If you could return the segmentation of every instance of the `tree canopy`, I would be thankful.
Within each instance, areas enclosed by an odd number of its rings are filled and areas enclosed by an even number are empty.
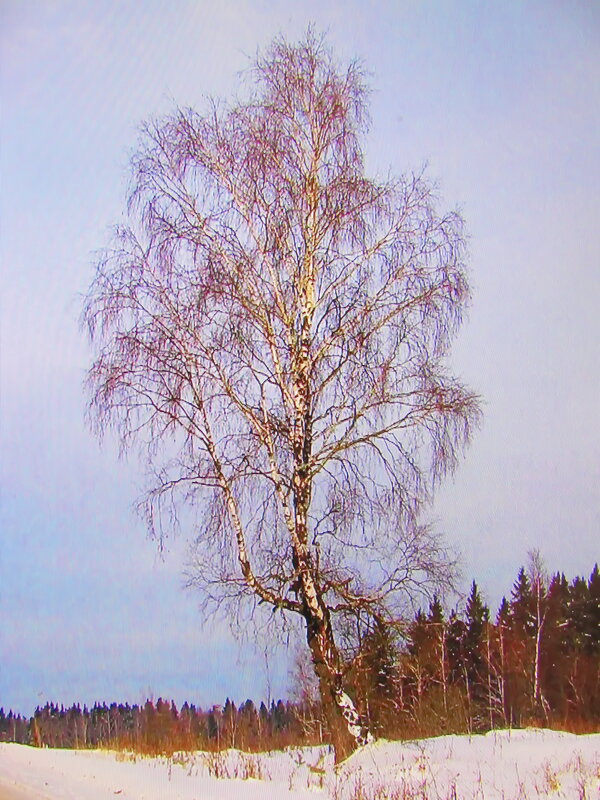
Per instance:
[[[129,224],[116,229],[114,245],[103,253],[86,301],[84,319],[97,350],[88,380],[92,417],[100,432],[114,424],[124,446],[139,444],[148,456],[153,481],[144,503],[150,531],[162,537],[185,507],[198,515],[189,528],[196,540],[195,581],[206,603],[221,606],[225,601],[262,603],[302,617],[322,693],[345,718],[355,739],[365,732],[344,690],[344,661],[335,637],[398,612],[412,595],[449,579],[446,549],[420,517],[438,480],[454,466],[479,417],[477,397],[448,372],[447,355],[469,299],[463,221],[456,211],[440,211],[435,189],[423,174],[407,174],[381,181],[366,177],[362,142],[368,126],[368,90],[360,64],[340,65],[323,40],[310,33],[297,45],[278,38],[248,73],[245,99],[231,104],[213,100],[202,113],[186,108],[145,124],[132,165]]]

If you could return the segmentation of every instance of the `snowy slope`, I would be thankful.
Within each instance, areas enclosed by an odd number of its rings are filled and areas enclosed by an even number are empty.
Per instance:
[[[480,737],[450,736],[405,743],[380,741],[361,749],[335,771],[331,756],[325,749],[313,748],[250,756],[234,751],[216,755],[198,753],[172,758],[131,758],[109,752],[38,749],[12,744],[0,744],[0,800],[11,800],[10,788],[17,790],[13,799],[50,800],[156,800],[166,798],[181,800],[265,800],[278,798],[300,800],[417,800],[480,800],[525,800],[529,798],[580,798],[600,800],[600,734],[584,736],[548,731],[497,731]]]
[[[462,798],[477,798],[505,800],[545,797],[600,800],[600,734],[583,736],[545,730],[493,731],[483,736],[447,736],[408,743],[379,742],[353,755],[341,768],[339,779],[345,787],[341,797],[352,797],[352,789],[361,785],[369,787],[373,795],[378,785],[397,790],[399,798]]]

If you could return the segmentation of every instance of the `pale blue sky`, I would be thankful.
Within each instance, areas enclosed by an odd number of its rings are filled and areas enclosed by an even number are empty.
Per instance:
[[[176,543],[162,562],[131,507],[143,479],[136,464],[119,462],[111,440],[100,447],[84,427],[83,374],[91,356],[77,326],[81,295],[91,280],[93,252],[107,243],[109,225],[122,219],[129,156],[139,121],[177,105],[200,105],[206,95],[231,95],[249,58],[278,32],[297,39],[312,21],[342,58],[361,57],[371,74],[373,127],[367,142],[368,166],[375,173],[416,169],[426,162],[446,201],[463,209],[470,233],[473,308],[454,349],[453,369],[484,396],[485,422],[457,475],[441,491],[433,511],[450,544],[462,550],[465,582],[475,577],[493,606],[510,586],[529,549],[540,548],[549,569],[587,575],[600,555],[600,428],[598,424],[600,311],[600,6],[594,2],[334,2],[265,2],[4,0],[0,6],[2,131],[0,204],[2,273],[0,348],[0,704],[29,714],[39,701],[142,700],[150,693],[204,704],[267,694],[264,658],[232,642],[224,625],[203,631],[193,595],[182,590],[183,543]],[[286,693],[286,658],[280,657],[270,676],[272,693]]]

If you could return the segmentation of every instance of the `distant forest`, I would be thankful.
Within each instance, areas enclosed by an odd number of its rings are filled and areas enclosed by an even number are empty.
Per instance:
[[[463,612],[454,609],[447,615],[437,597],[408,624],[397,628],[381,624],[364,637],[360,651],[347,665],[347,683],[359,706],[379,736],[396,739],[534,725],[584,732],[600,730],[600,573],[596,564],[588,580],[579,576],[569,583],[562,573],[546,579],[534,558],[528,570],[520,569],[509,599],[503,599],[494,621],[474,581]],[[30,719],[0,709],[0,741],[63,748],[114,748],[154,754],[196,749],[215,750],[231,747],[252,751],[318,743],[329,740],[320,717],[318,696],[308,670],[298,667],[295,702],[261,703],[258,709],[250,699],[237,707],[231,700],[205,711],[186,702],[178,709],[174,702],[148,700],[142,705],[96,703],[91,709],[79,704],[66,708],[50,703],[38,708]]]

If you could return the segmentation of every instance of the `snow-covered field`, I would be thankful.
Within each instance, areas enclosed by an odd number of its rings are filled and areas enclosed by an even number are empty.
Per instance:
[[[529,798],[569,798],[593,800],[600,799],[600,734],[581,736],[544,730],[496,731],[482,736],[449,736],[404,743],[380,741],[359,751],[336,769],[326,748],[313,748],[255,755],[231,751],[219,754],[196,753],[166,758],[136,758],[110,752],[37,749],[15,744],[0,744],[0,800],[103,800],[117,797],[121,800],[210,800],[263,800],[271,798],[342,800],[417,800],[525,800]]]

